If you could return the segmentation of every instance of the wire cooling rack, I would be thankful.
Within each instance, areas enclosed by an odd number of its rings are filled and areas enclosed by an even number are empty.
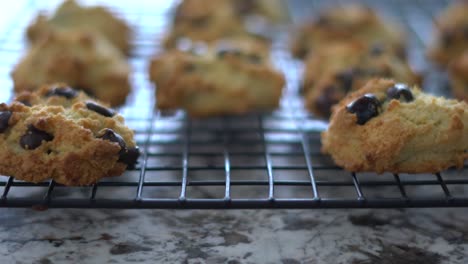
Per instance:
[[[285,28],[278,28],[272,56],[276,66],[286,74],[288,84],[280,108],[272,113],[234,117],[230,116],[199,120],[187,118],[183,112],[163,113],[154,110],[153,90],[147,78],[146,71],[149,57],[160,49],[159,45],[169,16],[170,1],[126,1],[112,1],[113,10],[130,21],[136,29],[135,52],[130,60],[134,70],[133,81],[134,91],[129,98],[126,105],[119,110],[126,118],[128,125],[135,129],[137,142],[142,151],[138,166],[122,176],[104,179],[91,187],[67,187],[59,185],[52,181],[35,184],[18,181],[10,177],[0,176],[0,186],[4,189],[0,199],[0,207],[67,208],[195,208],[203,209],[216,208],[376,208],[403,207],[457,207],[468,206],[468,169],[444,171],[438,174],[398,175],[388,174],[378,175],[371,173],[349,173],[336,166],[329,157],[320,153],[320,132],[326,128],[326,123],[316,119],[305,111],[298,93],[302,64],[292,59],[287,49],[287,37]],[[391,16],[407,28],[411,62],[417,69],[425,72],[426,88],[436,93],[445,94],[446,81],[443,74],[434,70],[424,59],[423,51],[429,38],[433,18],[447,3],[443,1],[393,1],[368,1],[367,3],[386,15]],[[20,56],[25,52],[24,29],[39,9],[51,10],[59,3],[54,1],[28,1],[11,22],[5,32],[0,32],[0,83],[2,91],[0,99],[7,100],[10,96],[11,82],[8,74]],[[288,1],[293,20],[297,23],[326,5],[341,4],[336,1],[298,1]]]

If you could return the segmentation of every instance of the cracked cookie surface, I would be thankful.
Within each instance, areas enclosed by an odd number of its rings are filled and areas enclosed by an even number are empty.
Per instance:
[[[81,89],[100,100],[113,106],[123,104],[130,90],[129,78],[130,68],[123,55],[104,38],[97,34],[80,31],[69,31],[65,32],[54,32],[31,48],[15,67],[11,74],[14,84],[14,89],[16,93],[27,90],[32,91],[44,84],[49,84],[57,82],[65,82],[73,87]]]
[[[156,93],[157,107],[161,109],[175,109],[180,108],[185,109],[191,116],[207,116],[229,114],[240,114],[252,111],[272,110],[278,106],[283,87],[285,83],[284,76],[273,68],[269,61],[268,52],[259,46],[242,44],[227,42],[220,42],[214,47],[209,47],[200,53],[188,51],[171,50],[158,55],[152,59],[149,69],[150,80],[156,85]]]
[[[124,54],[129,55],[131,51],[131,43],[133,36],[131,28],[127,25],[125,21],[112,14],[107,8],[100,6],[93,6],[87,7],[79,5],[75,0],[66,0],[58,7],[54,14],[49,17],[43,14],[39,14],[27,29],[27,36],[29,41],[34,44],[54,31],[74,31],[78,30],[87,32],[91,31],[99,33],[103,36],[119,50]]]
[[[468,156],[468,107],[466,103],[425,94],[415,87],[411,88],[407,85],[399,83],[386,79],[375,79],[370,81],[362,88],[350,94],[341,101],[333,111],[328,130],[322,133],[322,150],[331,155],[336,164],[350,171],[358,172],[425,173],[435,173],[453,166],[461,168]]]
[[[303,91],[307,108],[317,116],[323,118],[327,118],[330,116],[332,107],[345,97],[347,93],[359,89],[369,80],[376,77],[387,78],[393,78],[409,84],[419,84],[420,80],[419,76],[415,74],[406,61],[387,49],[383,46],[377,45],[369,47],[360,43],[347,42],[343,43],[330,44],[329,46],[309,55],[305,63],[306,63],[303,80]]]
[[[86,95],[63,84],[42,87],[36,92],[25,92],[18,96],[10,105],[0,104],[0,174],[11,176],[17,179],[35,183],[50,179],[65,185],[87,185],[95,183],[102,177],[119,176],[129,167],[133,167],[137,161],[139,154],[138,148],[133,139],[133,131],[125,126],[123,117],[99,102],[93,100]]]
[[[434,62],[442,66],[446,66],[453,60],[462,54],[464,51],[468,49],[468,1],[456,1],[440,14],[436,20],[434,26],[434,30],[432,43],[429,46],[427,53],[428,57]]]
[[[394,53],[401,57],[405,57],[405,37],[399,27],[386,20],[381,19],[377,13],[368,7],[357,5],[345,5],[343,6],[330,8],[325,10],[319,15],[317,19],[304,23],[293,36],[291,46],[291,50],[294,56],[298,58],[304,58],[312,51],[316,51],[333,43],[342,42],[359,42],[371,46],[378,45],[385,46],[393,50]]]

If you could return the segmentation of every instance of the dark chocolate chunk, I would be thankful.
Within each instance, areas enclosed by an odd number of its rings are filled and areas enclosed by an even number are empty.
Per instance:
[[[257,64],[261,63],[262,59],[259,55],[255,54],[249,54],[248,56],[247,54],[247,59],[252,63]]]
[[[86,105],[88,109],[93,111],[106,117],[111,117],[115,115],[115,112],[112,110],[104,107],[93,102],[87,102]]]
[[[52,89],[48,92],[47,92],[45,96],[47,97],[54,96],[60,96],[69,99],[75,98],[78,94],[79,93],[75,90],[69,87],[57,87]]]
[[[0,111],[0,133],[4,133],[5,132],[9,125],[9,121],[11,117],[12,113],[11,111]]]
[[[187,73],[194,72],[196,70],[196,66],[192,63],[188,63],[183,66],[183,71]]]
[[[315,100],[315,108],[321,115],[325,117],[330,117],[331,113],[332,106],[336,104],[339,100],[337,99],[336,95],[338,88],[334,85],[330,85],[326,87],[325,87],[323,91],[319,97]]]
[[[254,12],[257,8],[256,1],[248,0],[234,0],[236,1],[232,1],[236,12],[239,15],[245,15]]]
[[[54,136],[44,131],[38,129],[32,125],[28,125],[28,128],[25,134],[20,139],[20,143],[21,147],[27,150],[30,150],[35,149],[41,145],[43,141],[52,141],[54,138]]]
[[[346,93],[350,91],[352,88],[354,76],[354,71],[351,69],[340,72],[336,76],[337,80],[341,82],[343,89]]]
[[[442,46],[446,48],[450,46],[452,43],[455,37],[455,35],[453,31],[446,31],[442,33],[441,38]]]
[[[392,87],[387,90],[387,97],[391,99],[394,99],[399,100],[403,98],[406,102],[410,102],[414,100],[414,99],[413,95],[410,89],[406,84],[398,83]]]
[[[21,103],[26,106],[31,107],[32,106],[30,102],[26,100],[18,100],[19,103]]]
[[[191,22],[193,26],[198,27],[205,27],[208,23],[210,19],[211,18],[207,16],[203,16],[201,17],[195,17],[190,19]]]
[[[220,48],[217,52],[217,56],[220,58],[222,58],[226,56],[227,55],[232,55],[237,57],[241,56],[241,51],[237,49],[227,48]]]
[[[462,30],[463,30],[463,35],[465,39],[468,39],[468,25],[465,25]]]
[[[120,135],[116,133],[111,129],[106,129],[103,135],[99,136],[98,138],[118,143],[121,149],[119,152],[119,157],[118,161],[124,163],[128,165],[128,169],[132,169],[135,165],[139,156],[139,148],[137,147],[131,148],[127,148],[124,140]]]
[[[371,55],[376,57],[381,55],[383,54],[385,49],[384,49],[383,45],[379,44],[381,43],[377,43],[373,45],[372,46],[370,50],[370,53]]]
[[[366,94],[361,97],[347,105],[347,111],[351,113],[355,113],[357,117],[357,124],[363,125],[372,118],[379,114],[380,103],[376,96],[372,94]]]
[[[133,148],[129,148],[124,150],[126,151],[121,151],[120,153],[119,160],[117,161],[127,164],[127,169],[134,169],[137,162],[138,158],[140,154],[138,146]]]
[[[330,24],[330,19],[328,17],[324,16],[320,16],[317,21],[317,23],[316,21],[317,25],[322,26],[326,26]]]
[[[106,140],[110,140],[109,141],[118,143],[121,148],[121,151],[126,149],[126,144],[124,140],[120,135],[116,133],[111,129],[105,129],[105,130],[104,134],[98,137],[99,138]]]

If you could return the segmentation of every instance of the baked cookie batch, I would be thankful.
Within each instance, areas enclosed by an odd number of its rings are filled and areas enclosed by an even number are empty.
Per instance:
[[[375,79],[368,82],[360,89],[346,96],[335,108],[331,117],[328,130],[322,134],[323,151],[330,154],[338,165],[350,171],[358,172],[365,171],[401,173],[416,173],[437,172],[453,166],[461,168],[468,157],[467,149],[468,145],[468,107],[466,103],[455,100],[451,100],[426,94],[417,87],[387,79]]]
[[[63,84],[41,86],[36,92],[22,92],[10,105],[0,104],[0,172],[5,175],[10,175],[20,180],[36,182],[52,179],[59,183],[67,185],[87,185],[95,183],[102,177],[115,176],[121,175],[128,167],[133,168],[139,156],[139,152],[134,140],[132,130],[125,126],[123,117],[112,110],[106,105],[89,97],[82,92]]]
[[[290,52],[305,64],[300,91],[307,109],[316,117],[330,120],[328,130],[322,133],[322,152],[330,154],[337,164],[347,170],[401,173],[433,173],[452,167],[462,167],[468,156],[468,106],[463,100],[468,101],[468,3],[460,2],[449,7],[436,21],[434,39],[427,52],[429,59],[448,70],[454,96],[463,101],[451,100],[427,94],[420,90],[421,76],[413,71],[406,59],[405,34],[398,26],[383,18],[372,9],[358,5],[344,5],[323,10],[313,19],[292,31]],[[131,90],[128,58],[132,53],[133,30],[126,22],[102,6],[85,7],[72,0],[66,0],[49,16],[41,13],[31,23],[26,32],[30,47],[11,72],[16,98],[9,104],[0,104],[0,174],[12,176],[19,180],[38,182],[50,179],[65,185],[90,185],[104,177],[117,176],[137,163],[139,155],[132,130],[126,126],[123,117],[109,107],[124,104]],[[163,50],[151,58],[148,65],[148,75],[155,88],[156,107],[161,110],[184,109],[189,116],[204,117],[274,110],[278,107],[286,82],[284,74],[276,69],[270,56],[272,41],[267,29],[289,20],[283,0],[183,0],[174,8],[171,23],[162,42]]]

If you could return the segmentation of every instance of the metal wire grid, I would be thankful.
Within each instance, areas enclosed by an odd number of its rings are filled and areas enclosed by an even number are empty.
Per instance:
[[[0,201],[0,207],[67,208],[208,208],[375,208],[402,207],[459,207],[468,205],[468,189],[467,166],[461,171],[452,170],[432,175],[402,175],[362,173],[358,174],[346,172],[334,165],[330,158],[320,153],[320,132],[326,127],[325,123],[311,117],[304,109],[301,99],[297,94],[301,68],[301,64],[291,58],[284,45],[287,36],[282,34],[274,45],[273,56],[275,62],[286,74],[288,85],[279,110],[269,114],[256,114],[239,117],[222,117],[205,120],[192,120],[186,117],[183,112],[163,113],[153,110],[152,89],[146,77],[147,58],[157,50],[167,16],[163,8],[149,8],[133,9],[120,2],[114,4],[122,4],[121,13],[137,27],[136,54],[130,59],[135,71],[133,83],[135,90],[129,99],[127,105],[119,110],[126,116],[127,122],[136,132],[136,139],[142,150],[142,156],[136,169],[127,172],[124,176],[105,179],[91,187],[63,187],[52,181],[35,184],[17,181],[10,177],[1,176],[0,181],[3,191]],[[426,43],[431,19],[444,5],[437,1],[414,2],[396,1],[369,1],[368,4],[401,20],[410,32],[411,60],[419,67],[430,71],[427,86],[439,87],[443,80],[425,61],[421,51]],[[4,75],[2,87],[12,87],[7,75],[24,49],[22,37],[23,31],[29,20],[25,19],[36,13],[38,7],[31,0],[0,40],[0,57],[13,59],[0,61],[0,70]],[[309,7],[316,11],[330,1],[307,1]],[[291,9],[306,10],[300,6],[301,2],[291,1]]]

